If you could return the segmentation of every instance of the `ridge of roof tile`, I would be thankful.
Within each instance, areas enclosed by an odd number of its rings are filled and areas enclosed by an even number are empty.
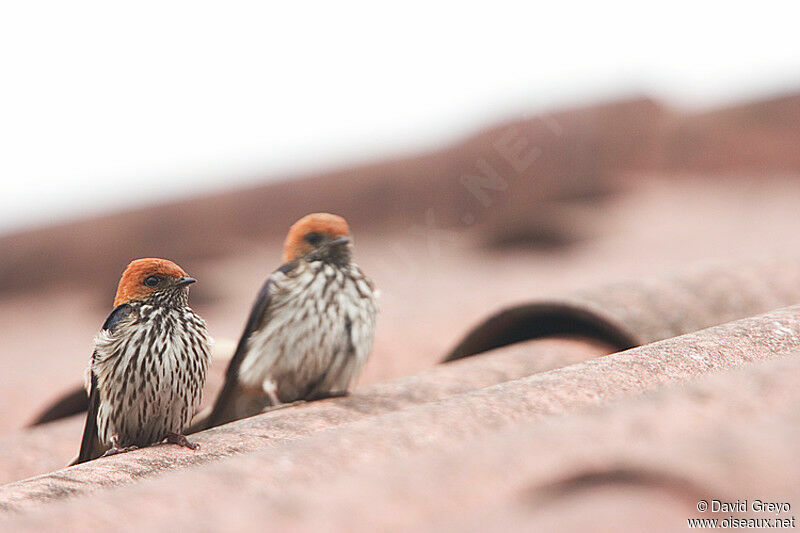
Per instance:
[[[683,271],[628,283],[620,283],[578,292],[562,298],[529,302],[505,308],[493,314],[471,329],[444,360],[451,361],[522,340],[560,334],[581,334],[607,342],[621,350],[677,336],[734,320],[752,316],[800,302],[800,259],[792,259],[757,263],[718,265],[691,268]]]
[[[426,451],[446,452],[457,443],[510,428],[589,407],[629,399],[670,384],[680,384],[712,372],[723,372],[752,362],[786,356],[800,350],[800,307],[792,307],[565,367],[341,425],[306,437],[277,443],[249,433],[252,424],[262,421],[269,427],[270,413],[197,434],[195,438],[208,450],[226,431],[231,439],[261,438],[261,450],[211,463],[199,468],[148,481],[109,495],[95,494],[96,498],[113,498],[116,518],[127,521],[145,501],[157,508],[154,512],[184,512],[181,519],[203,521],[212,509],[190,510],[193,501],[209,501],[226,492],[225,485],[236,484],[238,497],[248,494],[260,500],[276,497],[288,487],[299,487],[328,478],[351,475],[381,460],[405,458]],[[122,477],[141,479],[127,468],[134,463],[145,469],[159,464],[173,466],[180,464],[173,451],[150,448],[0,487],[0,509],[48,513],[49,504],[117,484]],[[96,516],[100,522],[109,518],[105,506],[86,506],[82,499],[51,507],[51,519],[79,524]],[[302,412],[287,412],[282,415],[290,420]],[[204,457],[194,464],[209,462],[213,457]]]
[[[350,396],[334,401],[320,401],[289,409],[276,410],[271,413],[214,429],[214,439],[195,453],[185,455],[188,462],[199,462],[225,455],[260,449],[267,437],[273,442],[302,438],[316,431],[373,416],[527,376],[611,353],[612,347],[592,340],[572,339],[540,339],[509,347],[498,353],[490,353],[451,365],[440,365],[414,375],[399,378],[356,389]],[[77,416],[0,437],[0,485],[61,469],[74,457],[83,425],[84,416]],[[140,453],[144,454],[120,456],[123,466],[118,461],[106,464],[126,474],[114,474],[110,478],[122,483],[139,476],[157,474],[164,468],[166,459],[175,450],[163,449],[164,454],[156,453],[156,460],[148,461],[156,447]],[[84,470],[67,469],[75,483],[95,480],[87,475],[103,463],[91,463],[92,467]],[[183,464],[184,454],[173,460],[172,466]]]

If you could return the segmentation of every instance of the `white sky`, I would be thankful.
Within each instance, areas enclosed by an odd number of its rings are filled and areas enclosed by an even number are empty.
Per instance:
[[[710,105],[800,87],[799,2],[759,2],[739,11],[733,2],[659,2],[656,7],[642,1],[535,2],[392,2],[390,8],[371,2],[166,2],[2,2],[0,12],[0,232],[95,213],[295,174],[303,171],[440,145],[486,124],[519,113],[643,90],[682,105]]]

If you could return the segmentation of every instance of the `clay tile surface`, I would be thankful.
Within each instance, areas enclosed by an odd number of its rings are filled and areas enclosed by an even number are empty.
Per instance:
[[[0,493],[0,501],[6,511],[34,510],[44,502],[67,501],[15,522],[42,525],[68,523],[81,527],[104,525],[105,500],[118,502],[116,517],[135,530],[173,521],[177,510],[181,527],[224,526],[228,517],[214,516],[213,509],[193,509],[193,502],[212,500],[237,516],[259,517],[272,523],[313,529],[320,508],[328,508],[343,529],[354,525],[352,511],[335,504],[339,493],[326,489],[326,485],[376,470],[376,465],[392,465],[405,479],[421,473],[422,479],[408,482],[426,484],[427,470],[411,469],[409,464],[435,452],[452,465],[461,458],[460,468],[481,468],[481,462],[472,465],[470,445],[485,451],[480,442],[492,436],[500,440],[509,428],[537,430],[537,422],[550,421],[537,431],[548,438],[513,438],[508,441],[526,445],[512,456],[501,453],[495,459],[502,462],[524,457],[545,471],[566,464],[534,450],[565,453],[566,443],[581,444],[574,453],[603,458],[603,448],[616,446],[618,458],[607,462],[599,460],[570,468],[538,492],[531,487],[529,498],[553,498],[563,487],[595,474],[629,476],[631,484],[642,483],[660,487],[670,501],[678,491],[685,510],[690,499],[725,487],[724,482],[735,475],[713,461],[682,484],[680,473],[703,461],[701,456],[681,465],[680,454],[664,441],[664,433],[680,430],[669,438],[678,441],[719,414],[722,420],[743,409],[757,419],[759,410],[745,408],[755,399],[773,415],[765,421],[775,423],[792,410],[800,399],[794,383],[800,368],[794,355],[800,346],[800,321],[797,308],[790,308],[596,359],[346,424],[296,440],[271,439],[253,430],[257,421],[287,414],[271,413],[209,431],[199,440],[210,454],[220,455],[221,450],[207,449],[224,435],[241,440],[245,435],[260,436],[261,443],[244,456],[236,455],[175,476],[163,477],[97,498],[96,512],[76,497],[141,477],[136,468],[162,469],[188,460],[195,465],[209,462],[206,456],[170,453],[167,446],[138,451],[5,486]],[[648,457],[648,447],[662,447],[660,453],[673,457],[675,472],[660,472],[668,466],[653,456],[644,468],[635,462]],[[718,374],[710,386],[664,389],[663,385],[685,385],[685,380],[711,372]],[[552,416],[581,413],[584,408],[605,405],[607,417],[582,414],[588,425],[571,418],[555,421]],[[653,399],[638,400],[648,390],[668,399],[666,413]],[[749,363],[778,360],[777,366],[757,366],[746,372],[730,372]],[[727,447],[726,433],[707,432],[703,436],[716,435],[719,450]],[[630,446],[631,436],[643,435],[642,451]],[[781,441],[783,457],[789,458],[790,441]],[[302,498],[303,493],[318,489],[320,497]],[[502,504],[513,505],[515,500],[499,498]],[[294,503],[287,502],[289,493],[298,495]],[[391,499],[374,505],[396,505]],[[144,504],[149,510],[145,516],[139,512]],[[423,494],[419,506],[430,503]],[[271,432],[278,424],[263,425]],[[505,485],[506,476],[493,481]],[[415,492],[399,492],[409,499]],[[695,409],[699,415],[682,417]],[[619,464],[627,456],[630,466]],[[642,410],[650,415],[630,415]],[[784,486],[778,478],[775,490]],[[368,489],[360,494],[373,497]]]
[[[671,531],[688,529],[689,518],[794,520],[800,505],[800,417],[800,215],[800,167],[797,154],[800,95],[787,96],[692,113],[644,97],[573,108],[497,124],[438,150],[29,231],[0,238],[0,530],[71,531],[95,530],[472,531]],[[343,215],[351,225],[356,259],[382,292],[373,354],[350,396],[291,406],[202,431],[202,412],[196,421],[197,452],[162,444],[67,468],[78,449],[86,403],[80,387],[94,336],[110,310],[117,278],[130,258],[167,255],[200,281],[192,288],[191,305],[207,320],[218,343],[202,405],[212,402],[257,290],[280,261],[282,236],[296,218],[321,209]],[[726,512],[698,511],[699,501],[749,502],[751,508]],[[790,507],[772,514],[752,509],[754,500],[786,503]],[[63,268],[37,270],[43,259]]]
[[[611,353],[613,348],[595,340],[565,339],[540,339],[522,343],[506,348],[500,353],[475,358],[452,365],[435,367],[417,374],[364,387],[348,397],[337,401],[322,401],[283,412],[277,411],[263,418],[249,419],[211,431],[216,437],[211,445],[203,446],[200,452],[183,457],[187,461],[200,461],[223,454],[237,453],[262,446],[265,439],[293,439],[330,427],[387,412],[512,380]],[[9,482],[60,469],[76,455],[76,436],[81,434],[84,418],[76,416],[9,435],[0,440],[0,481]],[[138,476],[152,474],[164,467],[160,459],[154,461],[147,452],[143,457],[135,455],[125,456],[135,459],[124,474],[116,462],[112,467],[116,473],[105,479],[102,483],[113,483],[112,477],[125,481]],[[180,461],[181,457],[173,457],[172,461]]]
[[[620,350],[676,336],[740,318],[750,316],[800,301],[800,260],[749,265],[732,265],[702,268],[658,278],[620,284],[584,291],[558,300],[538,301],[516,305],[500,311],[477,326],[451,351],[446,360],[453,360],[528,338],[545,337],[557,334],[585,334],[608,342]]]

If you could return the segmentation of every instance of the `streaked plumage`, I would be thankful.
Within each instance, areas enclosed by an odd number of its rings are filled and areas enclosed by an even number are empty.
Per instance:
[[[133,447],[142,447],[168,439],[172,442],[194,447],[181,435],[194,415],[200,400],[210,358],[210,341],[204,321],[188,307],[188,285],[195,281],[174,263],[161,259],[141,259],[131,263],[123,275],[118,288],[115,307],[95,339],[95,348],[87,371],[90,398],[85,428],[77,463],[97,458],[110,449],[114,452]]]
[[[246,326],[226,373],[226,381],[206,425],[210,427],[255,414],[267,406],[299,400],[310,400],[345,394],[360,372],[371,350],[377,310],[373,285],[353,261],[347,223],[339,216],[317,213],[303,218],[292,226],[284,247],[284,264],[268,278],[257,297]]]

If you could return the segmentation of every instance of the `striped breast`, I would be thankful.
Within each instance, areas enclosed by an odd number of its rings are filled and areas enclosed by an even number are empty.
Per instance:
[[[260,327],[247,340],[248,351],[239,370],[239,379],[248,388],[259,390],[273,388],[282,402],[319,397],[332,393],[347,391],[366,361],[372,346],[377,310],[372,283],[354,262],[341,267],[320,261],[309,262],[301,261],[295,268],[287,272],[277,271],[272,275],[270,289],[270,304]]]
[[[110,444],[112,435],[118,434],[121,446],[144,446],[160,441],[170,433],[180,433],[189,423],[199,404],[210,358],[210,341],[204,320],[187,307],[175,308],[134,303],[132,313],[117,325],[112,332],[104,330],[96,337],[91,369],[96,376],[100,400],[98,415],[98,438],[106,445]]]

